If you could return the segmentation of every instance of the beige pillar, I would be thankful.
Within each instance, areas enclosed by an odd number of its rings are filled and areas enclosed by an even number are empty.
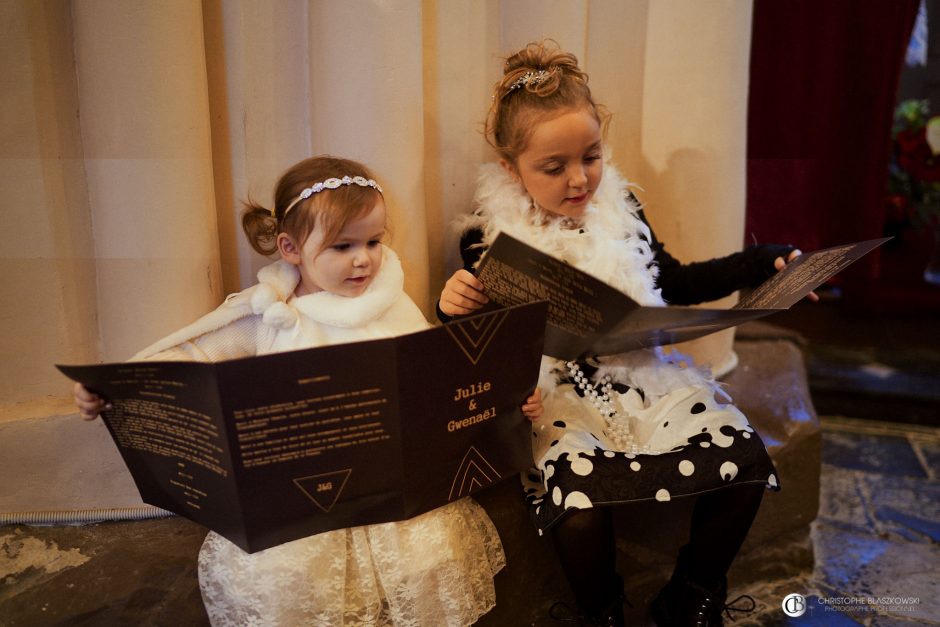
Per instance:
[[[311,135],[314,152],[341,155],[361,161],[376,173],[383,185],[393,232],[392,245],[401,255],[406,276],[405,289],[427,314],[431,313],[432,298],[428,289],[428,240],[424,207],[424,175],[422,16],[420,0],[375,3],[364,0],[345,2],[311,2],[309,6],[310,47]]]
[[[445,281],[462,263],[459,253],[458,234],[453,228],[454,219],[470,210],[480,164],[494,160],[492,152],[482,136],[483,123],[490,100],[492,86],[499,77],[499,53],[492,23],[498,15],[498,0],[471,2],[463,0],[423,0],[424,41],[424,133],[425,195],[430,263],[428,269],[432,302],[436,301]]]
[[[175,0],[156,3],[115,0],[83,0],[72,3],[85,169],[94,228],[99,292],[98,311],[103,360],[124,360],[139,349],[213,308],[221,299],[219,259],[212,176],[208,104],[201,7],[199,0]]]
[[[751,2],[744,0],[715,1],[706,3],[649,3],[643,90],[641,150],[644,168],[635,176],[647,191],[643,195],[649,207],[647,212],[659,236],[673,255],[684,261],[702,260],[739,251],[743,242],[745,195],[746,123],[751,11]],[[736,359],[732,350],[733,329],[706,337],[682,348],[720,373],[734,366]],[[725,308],[737,301],[733,296],[708,305]]]
[[[0,4],[0,23],[4,24],[0,42],[0,192],[3,199],[0,221],[0,320],[0,421],[71,410],[70,387],[52,364],[94,361],[99,354],[95,315],[96,281],[91,226],[81,156],[77,92],[68,1],[3,0]]]
[[[646,55],[646,37],[648,0],[636,0],[628,3],[617,0],[608,0],[601,2],[592,2],[587,29],[590,34],[582,63],[590,78],[589,84],[595,97],[612,115],[607,137],[607,147],[611,152],[613,161],[627,179],[635,182],[640,175]]]
[[[275,2],[258,2],[254,0],[204,0],[205,39],[212,121],[213,170],[219,225],[224,292],[231,293],[255,284],[257,271],[272,260],[254,252],[244,235],[241,225],[242,204],[249,199],[271,207],[276,183],[287,168],[312,154],[309,132],[309,70],[307,0],[279,0]]]
[[[500,42],[503,54],[508,54],[530,42],[546,38],[554,39],[564,49],[573,53],[581,59],[585,49],[585,42],[588,35],[586,26],[590,3],[585,0],[503,0],[500,5]]]

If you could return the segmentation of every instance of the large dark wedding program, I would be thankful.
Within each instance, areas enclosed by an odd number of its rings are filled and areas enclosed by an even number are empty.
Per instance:
[[[65,375],[110,400],[113,408],[101,414],[135,481],[144,501],[201,523],[251,552],[331,529],[407,519],[467,495],[531,466],[531,427],[519,408],[536,387],[548,304],[541,302],[484,313],[400,337],[336,345],[212,363],[150,361],[58,367]]]

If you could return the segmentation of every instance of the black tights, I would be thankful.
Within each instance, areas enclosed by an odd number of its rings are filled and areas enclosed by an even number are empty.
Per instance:
[[[689,543],[684,549],[691,579],[702,584],[707,584],[724,578],[743,542],[758,511],[765,488],[763,484],[742,484],[699,495],[692,514]],[[611,585],[616,580],[615,563],[616,559],[612,514],[609,506],[572,511],[551,529],[551,537],[557,554],[570,586],[580,607],[589,612],[596,612],[605,608],[611,601]]]
[[[572,511],[550,530],[554,547],[569,584],[581,609],[593,614],[601,612],[612,601],[609,589],[616,575],[615,568],[616,564],[615,543],[610,507],[602,507]]]
[[[693,512],[690,531],[690,541],[688,545],[689,575],[692,580],[704,584],[724,578],[748,533],[759,508],[765,489],[764,484],[743,484],[734,487],[722,489],[699,496]]]

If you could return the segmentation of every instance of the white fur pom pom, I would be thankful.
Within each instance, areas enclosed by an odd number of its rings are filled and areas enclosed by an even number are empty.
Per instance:
[[[265,283],[260,283],[255,289],[250,301],[252,312],[256,314],[266,313],[267,309],[273,304],[279,300],[278,293],[272,286]]]
[[[297,323],[298,315],[296,311],[284,302],[279,301],[274,303],[264,310],[263,318],[263,322],[270,326],[283,329],[288,329],[292,327]]]

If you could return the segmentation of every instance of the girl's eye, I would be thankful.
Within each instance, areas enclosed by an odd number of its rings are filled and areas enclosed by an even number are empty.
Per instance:
[[[564,170],[564,166],[557,166],[555,167],[547,168],[543,171],[547,174],[551,176],[556,176],[561,174]]]
[[[590,154],[586,156],[585,156],[584,160],[587,162],[593,162],[598,160],[601,159],[601,155],[597,154]]]
[[[337,251],[344,251],[349,249],[350,245],[347,243],[342,243],[338,244],[333,244],[332,248]]]
[[[381,240],[370,240],[367,245],[371,248],[373,248],[381,244]]]

